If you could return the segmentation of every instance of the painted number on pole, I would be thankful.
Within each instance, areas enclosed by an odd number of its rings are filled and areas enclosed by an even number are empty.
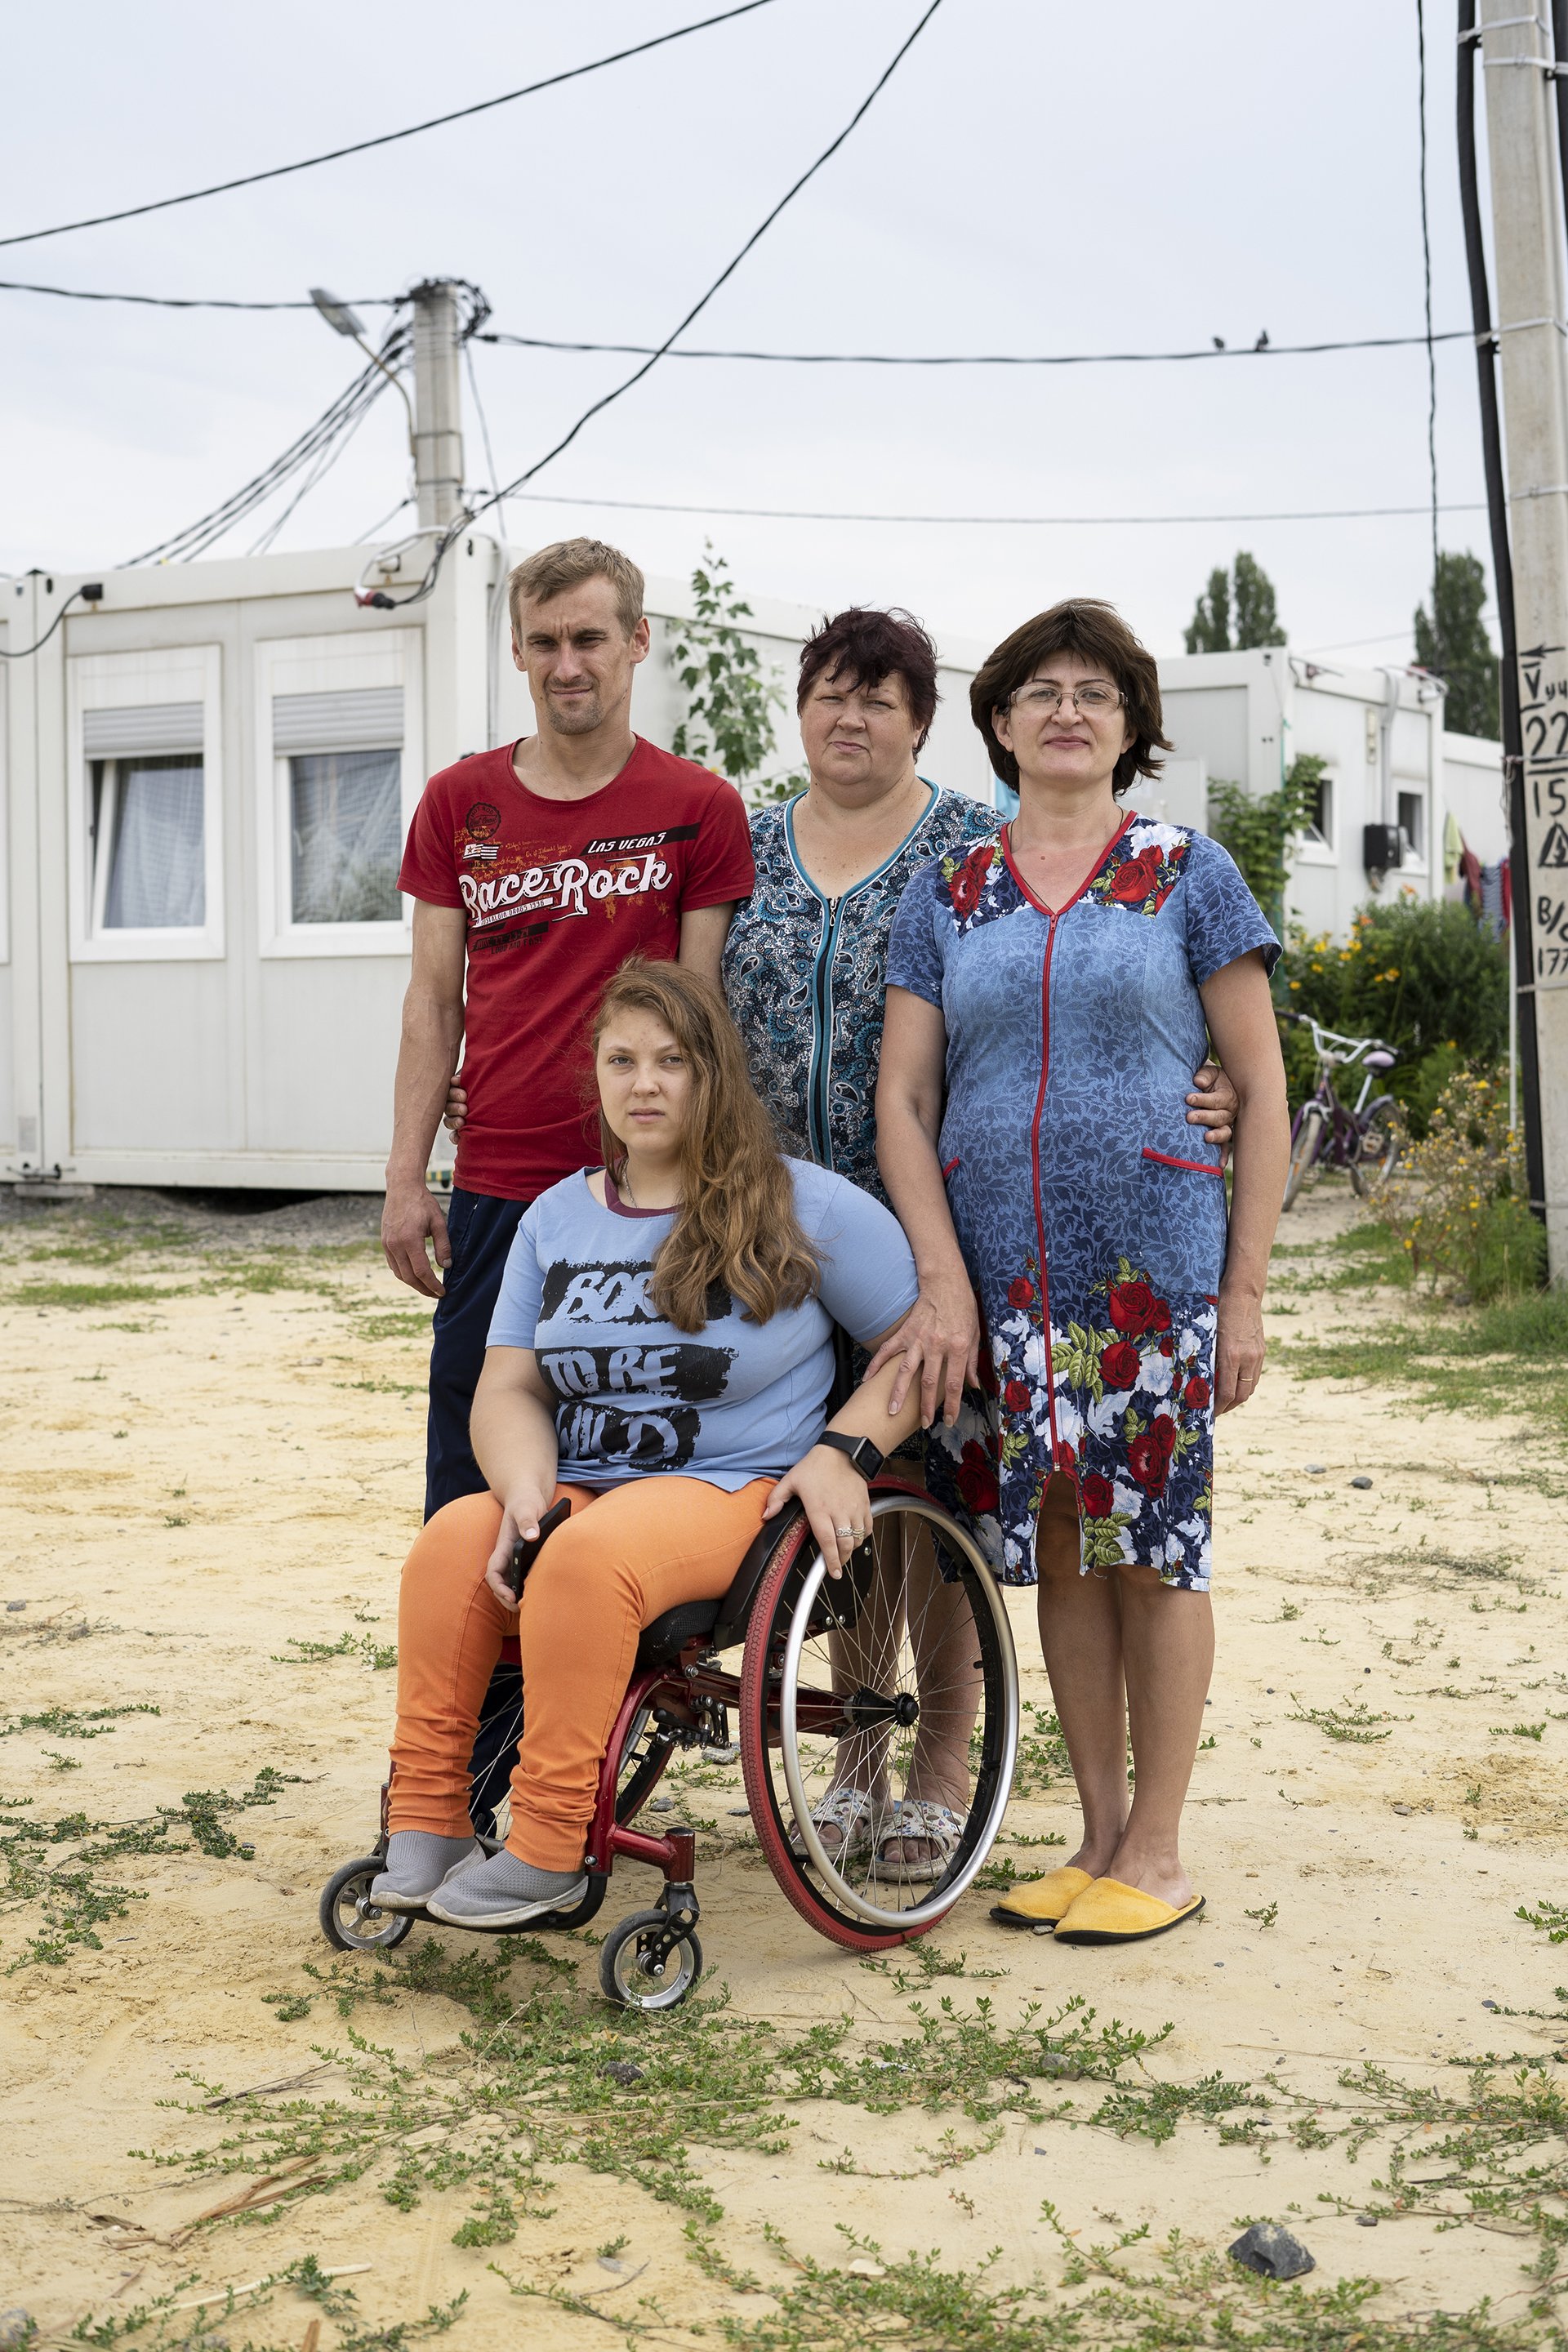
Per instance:
[[[1537,646],[1520,655],[1521,694],[1526,789],[1526,858],[1531,879],[1531,919],[1537,989],[1568,988],[1568,666],[1563,646]]]

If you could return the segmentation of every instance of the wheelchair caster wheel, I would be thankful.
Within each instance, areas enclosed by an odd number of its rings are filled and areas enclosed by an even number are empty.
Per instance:
[[[616,1927],[599,1949],[598,1973],[603,1992],[615,2003],[653,2012],[671,2008],[683,2000],[703,1969],[701,1947],[694,1931],[675,1929],[665,1911],[651,1909],[630,1915]]]
[[[385,1866],[384,1861],[374,1856],[353,1860],[341,1867],[322,1890],[319,1906],[319,1921],[327,1941],[341,1951],[387,1950],[401,1943],[412,1929],[415,1915],[383,1911],[369,1901],[369,1885]]]

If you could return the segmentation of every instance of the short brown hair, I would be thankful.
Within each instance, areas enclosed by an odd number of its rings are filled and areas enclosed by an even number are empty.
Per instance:
[[[902,680],[911,717],[920,731],[915,752],[922,750],[939,701],[936,648],[928,634],[912,614],[900,609],[850,608],[825,621],[802,648],[796,709],[802,709],[816,682],[824,675],[852,688],[875,689],[891,674]]]
[[[642,571],[621,551],[592,538],[579,537],[546,546],[516,565],[509,575],[509,607],[514,636],[521,631],[521,610],[523,601],[547,602],[592,578],[604,577],[615,591],[618,614],[628,636],[644,614],[645,580]]]
[[[633,956],[618,968],[601,994],[591,1029],[595,1055],[606,1025],[626,1012],[644,1012],[663,1024],[681,1050],[692,1074],[689,1116],[680,1152],[681,1202],[671,1229],[656,1254],[648,1294],[653,1305],[679,1330],[694,1333],[727,1310],[725,1292],[759,1325],[816,1294],[820,1262],[795,1213],[793,1181],[766,1110],[752,1084],[744,1046],[720,989],[705,976],[670,962]],[[600,1114],[601,1150],[612,1180],[624,1171],[626,1150]]]
[[[1152,753],[1173,748],[1163,734],[1157,663],[1110,604],[1099,599],[1073,598],[1058,604],[1019,625],[987,658],[971,683],[971,714],[985,742],[996,774],[1016,791],[1019,782],[1016,759],[1002,744],[994,732],[994,717],[1033,676],[1043,659],[1066,651],[1104,667],[1123,695],[1127,720],[1135,739],[1116,762],[1111,789],[1120,796],[1139,776],[1156,777],[1162,765]]]

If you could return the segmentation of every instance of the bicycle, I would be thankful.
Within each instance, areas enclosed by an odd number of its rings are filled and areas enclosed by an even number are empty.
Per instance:
[[[1354,1039],[1323,1028],[1308,1014],[1291,1013],[1282,1016],[1311,1030],[1319,1067],[1315,1090],[1294,1116],[1291,1131],[1291,1150],[1283,1202],[1284,1211],[1290,1210],[1310,1173],[1324,1166],[1346,1170],[1358,1197],[1365,1194],[1373,1181],[1390,1175],[1397,1160],[1400,1139],[1395,1098],[1385,1093],[1369,1099],[1374,1083],[1398,1061],[1396,1053],[1379,1038]],[[1363,1085],[1352,1108],[1340,1099],[1332,1073],[1361,1065]]]

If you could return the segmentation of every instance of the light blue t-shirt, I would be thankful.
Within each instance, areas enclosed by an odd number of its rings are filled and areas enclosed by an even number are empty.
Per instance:
[[[673,1223],[674,1212],[644,1213],[598,1204],[582,1171],[547,1190],[524,1212],[511,1245],[489,1335],[489,1345],[531,1349],[555,1400],[561,1481],[598,1486],[646,1475],[685,1474],[731,1491],[793,1466],[820,1437],[833,1370],[832,1325],[838,1322],[863,1346],[901,1319],[919,1295],[913,1259],[902,1229],[886,1208],[830,1171],[788,1159],[799,1225],[819,1255],[817,1295],[760,1325],[749,1320],[726,1291],[710,1300],[710,1319],[700,1333],[681,1333],[650,1305],[647,1292],[653,1259]]]

